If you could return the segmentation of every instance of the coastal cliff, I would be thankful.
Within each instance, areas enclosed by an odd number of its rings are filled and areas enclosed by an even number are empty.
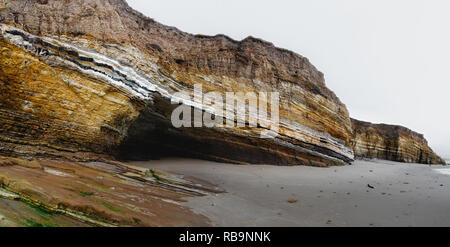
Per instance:
[[[325,84],[324,75],[305,58],[293,52],[279,48],[268,42],[252,37],[237,41],[223,35],[210,36],[194,35],[160,24],[130,8],[124,0],[84,0],[74,1],[40,0],[0,0],[0,213],[7,218],[0,225],[19,226],[204,226],[212,224],[208,219],[181,205],[183,198],[221,193],[222,189],[207,182],[155,170],[132,166],[118,161],[157,159],[168,156],[199,158],[222,162],[244,164],[305,165],[324,167],[349,164],[357,157],[433,164],[444,163],[428,146],[423,136],[400,126],[377,125],[350,119],[347,108]],[[276,131],[271,128],[276,121],[255,113],[260,124],[250,125],[251,107],[243,115],[247,118],[239,119],[238,109],[230,108],[217,117],[247,125],[231,127],[174,127],[170,116],[178,106],[179,92],[192,92],[199,84],[205,93],[252,92],[279,92],[279,121]],[[183,102],[193,113],[215,113],[219,106],[190,99]],[[275,133],[275,138],[260,138],[264,132]],[[259,105],[268,105],[269,100],[258,98]]]
[[[144,159],[157,158],[165,155],[186,156],[235,163],[264,163],[282,165],[305,165],[322,166],[339,165],[351,162],[354,157],[351,146],[352,128],[347,108],[325,84],[323,75],[305,58],[290,51],[274,47],[271,43],[250,37],[238,42],[223,35],[212,36],[192,35],[158,23],[133,10],[122,0],[62,1],[11,1],[3,0],[0,11],[1,32],[0,43],[0,98],[0,153],[12,156],[64,157],[73,160],[120,159]],[[260,139],[261,132],[268,130],[262,126],[225,128],[174,128],[170,121],[170,115],[175,106],[171,104],[177,92],[193,89],[194,85],[202,85],[204,92],[279,92],[279,133],[275,139]],[[195,102],[187,102],[192,109],[208,112],[208,108]]]
[[[424,136],[409,129],[401,126],[382,124],[374,124],[353,119],[352,120],[354,131],[354,137],[353,146],[356,158],[372,158],[410,163],[437,164],[445,164],[445,161],[433,152]]]

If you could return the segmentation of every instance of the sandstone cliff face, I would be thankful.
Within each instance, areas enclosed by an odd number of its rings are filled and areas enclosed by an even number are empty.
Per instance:
[[[347,109],[325,84],[323,75],[305,58],[292,52],[275,47],[270,43],[250,37],[238,42],[222,35],[211,37],[187,34],[175,28],[162,25],[133,10],[122,0],[0,0],[0,197],[15,200],[0,200],[0,208],[5,219],[0,225],[19,226],[37,225],[154,226],[202,226],[211,224],[208,219],[180,205],[184,197],[221,193],[221,189],[211,184],[158,171],[134,167],[112,160],[117,159],[150,159],[167,155],[186,156],[235,163],[254,163],[325,166],[346,164],[354,160],[354,151],[358,157],[387,159],[404,162],[435,163],[443,162],[428,146],[422,136],[403,127],[371,124],[350,119]],[[170,120],[172,111],[178,106],[170,103],[178,91],[190,90],[199,83],[205,92],[280,92],[280,116],[279,135],[274,139],[261,139],[260,133],[267,130],[265,126],[224,128],[174,128]],[[189,100],[188,105],[198,111],[209,112],[211,108]]]
[[[125,159],[145,159],[172,154],[238,163],[265,163],[287,165],[299,164],[321,166],[338,165],[353,161],[352,138],[352,126],[347,109],[325,84],[323,75],[305,58],[292,52],[277,48],[267,42],[250,37],[238,42],[222,35],[211,37],[188,34],[160,24],[131,9],[123,0],[49,1],[2,0],[0,6],[0,153],[17,156],[50,156],[86,160],[115,157]],[[261,127],[224,129],[220,128],[173,128],[170,122],[170,114],[175,107],[170,101],[176,92],[192,88],[194,84],[201,84],[204,91],[233,92],[265,92],[278,91],[280,95],[280,133],[276,139],[260,139]],[[191,101],[193,108],[202,108]]]
[[[444,160],[434,153],[423,136],[407,128],[400,126],[381,124],[374,124],[353,119],[352,120],[354,131],[354,140],[353,144],[355,156],[361,158],[374,158],[388,160],[411,163],[436,164],[445,164]]]

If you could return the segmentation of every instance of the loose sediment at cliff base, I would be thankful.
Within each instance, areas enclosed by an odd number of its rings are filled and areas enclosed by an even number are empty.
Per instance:
[[[183,204],[191,207],[194,212],[207,216],[215,226],[383,226],[450,226],[450,199],[448,189],[450,185],[450,170],[447,166],[415,164],[378,160],[363,161],[359,159],[350,166],[323,168],[302,166],[280,167],[261,165],[231,165],[197,160],[175,159],[146,162],[133,162],[133,165],[183,174],[215,182],[225,189],[228,193],[214,194],[199,198],[188,199],[188,203]]]

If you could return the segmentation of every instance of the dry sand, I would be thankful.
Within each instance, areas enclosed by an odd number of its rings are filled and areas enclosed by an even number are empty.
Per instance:
[[[417,164],[406,164],[387,161],[357,161],[352,165],[340,167],[322,168],[300,166],[284,167],[261,165],[235,165],[185,159],[168,159],[155,161],[133,162],[134,165],[163,170],[207,180],[225,189],[227,193],[213,195],[192,199],[186,204],[196,212],[209,217],[215,226],[450,226],[450,169],[445,166],[432,166]]]

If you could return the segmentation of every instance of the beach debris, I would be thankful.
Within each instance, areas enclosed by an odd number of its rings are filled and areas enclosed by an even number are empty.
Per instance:
[[[375,187],[369,184],[367,184],[367,187],[372,189],[376,188]]]
[[[297,201],[297,199],[292,199],[294,198],[290,199],[289,198],[288,203],[296,203]]]

